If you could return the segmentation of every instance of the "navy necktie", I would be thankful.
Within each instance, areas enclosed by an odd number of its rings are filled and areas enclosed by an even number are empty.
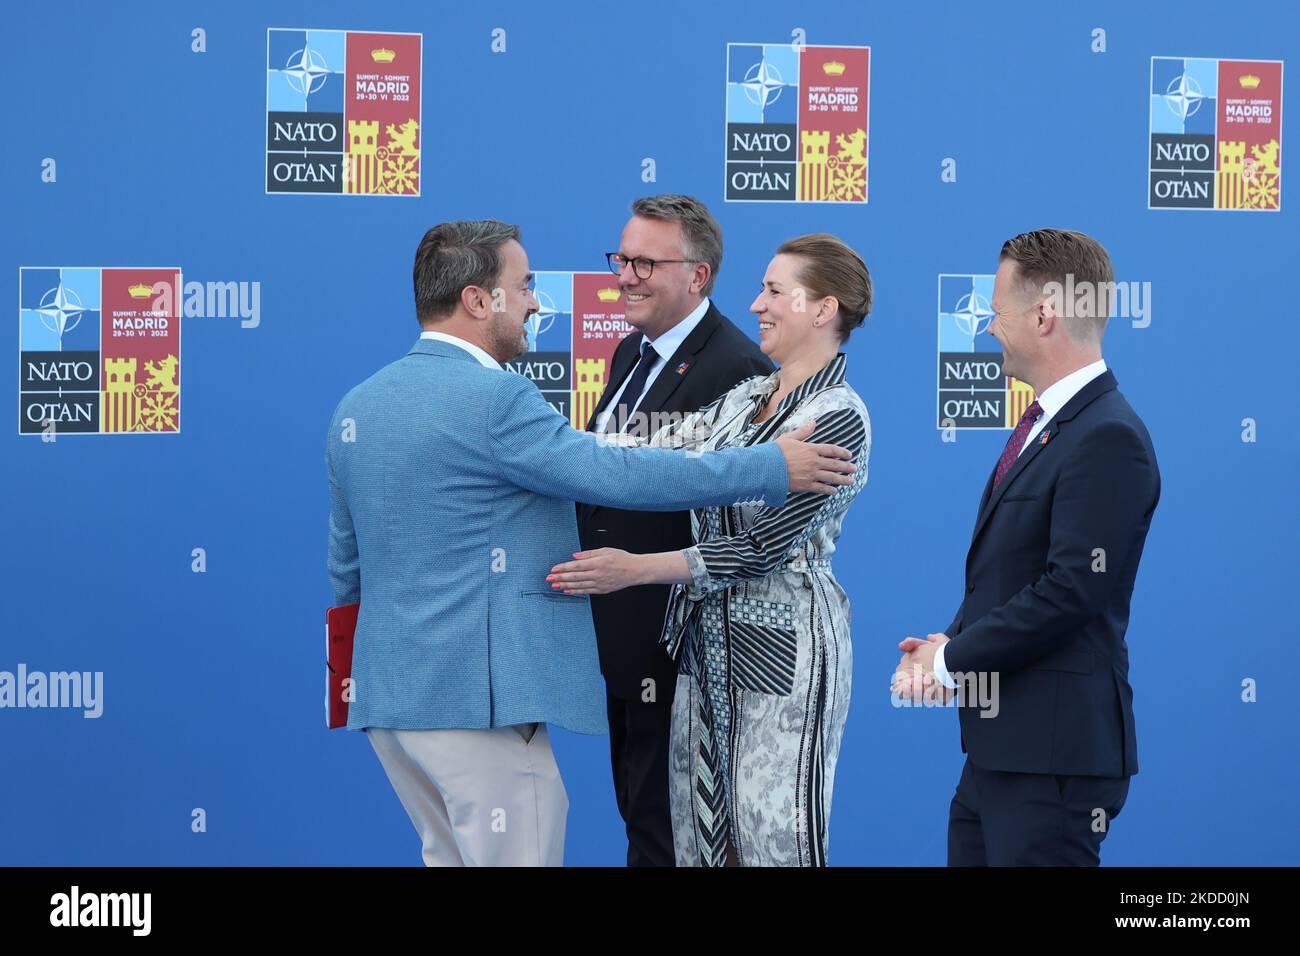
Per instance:
[[[658,362],[659,356],[648,340],[643,339],[638,363],[628,380],[620,396],[619,404],[610,410],[610,415],[606,420],[604,431],[616,430],[621,431],[639,403],[641,393],[650,374]]]

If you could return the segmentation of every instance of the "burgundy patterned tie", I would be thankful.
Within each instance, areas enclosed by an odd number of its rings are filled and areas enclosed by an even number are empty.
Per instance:
[[[1016,461],[1029,433],[1042,413],[1040,404],[1035,400],[1026,409],[1009,439],[1005,448],[998,462],[993,485],[995,489]]]

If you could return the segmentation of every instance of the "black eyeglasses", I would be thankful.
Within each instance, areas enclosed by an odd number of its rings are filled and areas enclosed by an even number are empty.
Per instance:
[[[700,260],[676,259],[666,259],[656,260],[643,257],[638,257],[630,259],[616,252],[607,252],[606,256],[609,269],[613,274],[619,275],[624,267],[630,263],[636,276],[644,280],[650,278],[656,265],[667,263],[695,263]]]

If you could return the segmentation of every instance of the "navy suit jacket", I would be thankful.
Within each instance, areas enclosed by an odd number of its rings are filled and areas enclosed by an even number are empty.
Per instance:
[[[963,747],[972,763],[987,770],[1124,777],[1138,771],[1126,633],[1135,580],[1148,529],[1159,498],[1160,478],[1154,450],[1146,427],[1119,390],[1109,369],[1080,390],[1021,454],[995,491],[989,475],[965,565],[966,594],[949,629],[944,663],[951,674],[998,674],[997,707],[980,708],[970,694],[958,709]]]

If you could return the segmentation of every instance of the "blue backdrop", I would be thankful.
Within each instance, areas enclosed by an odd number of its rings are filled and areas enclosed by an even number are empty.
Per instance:
[[[534,269],[600,270],[638,194],[687,191],[709,203],[727,237],[715,301],[753,335],[748,308],[774,246],[796,233],[833,231],[864,253],[876,283],[876,308],[849,345],[849,380],[869,405],[875,431],[869,482],[845,523],[836,569],[854,604],[855,692],[837,775],[829,854],[836,864],[942,864],[947,808],[962,760],[952,711],[892,708],[886,688],[901,637],[945,627],[962,593],[962,565],[981,488],[1007,433],[964,431],[947,444],[935,427],[936,275],[993,272],[1003,239],[1045,225],[1086,230],[1109,248],[1119,278],[1152,283],[1151,326],[1112,320],[1105,355],[1154,438],[1165,482],[1137,585],[1129,631],[1141,771],[1104,847],[1108,864],[1300,864],[1300,831],[1291,824],[1299,779],[1293,702],[1297,628],[1285,595],[1295,584],[1297,438],[1290,378],[1299,336],[1283,286],[1298,247],[1294,196],[1271,214],[1147,210],[1148,85],[1151,55],[1289,60],[1300,36],[1295,5],[1259,2],[1248,14],[1213,5],[878,3],[443,4],[20,4],[6,7],[0,74],[10,104],[0,171],[0,301],[15,302],[20,265],[182,266],[186,279],[260,282],[261,325],[205,317],[184,320],[180,435],[3,437],[0,669],[103,671],[104,716],[91,721],[75,710],[0,709],[0,862],[11,864],[418,864],[417,838],[364,737],[322,727],[327,488],[322,454],[330,412],[347,388],[406,351],[416,336],[409,269],[421,233],[439,220],[495,216],[520,223]],[[417,200],[265,195],[265,45],[268,26],[424,33],[422,195]],[[798,27],[812,44],[871,46],[869,205],[724,204],[721,190],[726,42],[787,42]],[[556,732],[554,741],[571,800],[566,857],[569,864],[619,864],[625,845],[609,779],[606,739]],[[0,401],[17,402],[16,361],[0,381]],[[192,28],[206,29],[207,52],[191,52]],[[941,161],[957,159],[957,182],[941,182]],[[1106,29],[1107,52],[1091,52],[1093,27]],[[206,549],[207,573],[192,573],[193,548]],[[489,48],[494,27],[507,30],[506,53]],[[641,182],[643,158],[656,159],[657,182]],[[193,808],[206,810],[207,832],[191,832]],[[44,158],[57,160],[57,182],[41,181]],[[1257,421],[1257,442],[1242,441],[1244,418]],[[1246,679],[1257,681],[1257,702],[1242,701]]]

